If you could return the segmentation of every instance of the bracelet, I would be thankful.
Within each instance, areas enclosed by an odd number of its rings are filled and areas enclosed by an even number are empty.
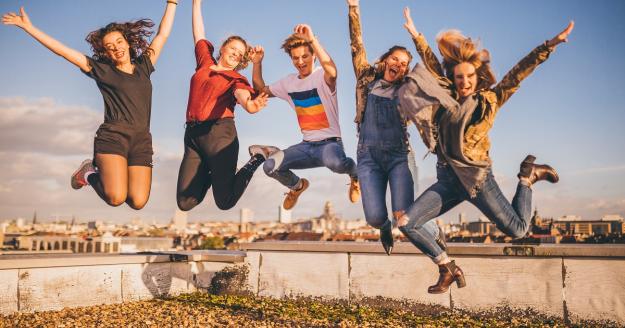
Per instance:
[[[170,3],[176,5],[179,3],[176,1],[170,0],[165,1],[169,4]]]

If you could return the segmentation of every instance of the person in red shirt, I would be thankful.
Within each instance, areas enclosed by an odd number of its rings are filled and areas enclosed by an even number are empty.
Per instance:
[[[177,205],[183,211],[191,210],[203,200],[208,190],[212,185],[215,202],[218,208],[224,210],[232,208],[238,201],[249,183],[254,172],[273,150],[269,146],[250,147],[250,159],[237,173],[236,169],[239,146],[234,119],[234,108],[238,102],[246,111],[252,114],[261,110],[267,104],[267,94],[261,94],[256,97],[253,89],[245,77],[237,72],[247,66],[249,48],[245,40],[238,36],[231,36],[221,45],[217,61],[213,56],[214,47],[205,37],[204,25],[201,12],[201,0],[193,0],[192,20],[197,66],[190,84],[190,91],[186,116],[186,125],[184,141],[185,149],[178,176],[177,191]]]
[[[149,130],[150,122],[152,93],[151,74],[169,35],[173,24],[177,0],[167,0],[166,8],[158,32],[149,44],[148,38],[152,33],[153,22],[147,19],[118,23],[112,23],[90,33],[86,39],[94,52],[91,58],[61,43],[43,32],[33,25],[22,6],[20,14],[8,13],[3,16],[2,22],[7,25],[14,25],[21,28],[48,49],[80,68],[83,73],[95,80],[104,100],[104,123],[99,127],[94,140],[94,157],[84,161],[71,177],[71,187],[77,190],[89,184],[108,205],[118,206],[126,202],[131,208],[139,210],[144,207],[148,200],[151,188],[152,168],[152,138]]]

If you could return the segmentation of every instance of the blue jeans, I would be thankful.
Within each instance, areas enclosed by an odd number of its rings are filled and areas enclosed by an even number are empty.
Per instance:
[[[519,183],[511,205],[499,188],[490,171],[483,185],[475,198],[470,198],[450,166],[439,163],[437,167],[437,181],[424,192],[417,199],[405,212],[409,219],[407,224],[399,228],[417,248],[436,261],[444,252],[435,241],[435,236],[424,225],[466,200],[473,204],[496,225],[499,230],[506,234],[515,238],[522,238],[530,228],[532,191],[528,186]]]
[[[326,167],[335,173],[346,174],[353,178],[357,178],[356,166],[355,162],[345,154],[342,141],[335,141],[304,141],[272,155],[265,162],[263,166],[264,172],[269,176],[277,180],[285,186],[292,189],[298,184],[300,178],[291,171],[291,169],[306,169],[320,167]]]

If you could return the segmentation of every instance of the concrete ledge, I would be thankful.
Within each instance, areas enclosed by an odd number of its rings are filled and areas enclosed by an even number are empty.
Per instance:
[[[107,304],[177,295],[209,287],[214,274],[229,266],[242,265],[245,259],[246,253],[238,251],[193,251],[189,252],[174,252],[131,254],[48,254],[6,255],[0,257],[0,314],[41,311],[102,304]]]
[[[563,257],[600,257],[625,258],[625,244],[611,245],[548,244],[538,245],[493,244],[448,243],[448,254],[453,255],[505,256]],[[241,244],[241,250],[256,250],[318,252],[363,253],[373,253],[380,254],[384,252],[379,242],[325,242],[303,241],[267,241],[263,242],[245,243]],[[392,254],[422,254],[418,249],[408,242],[396,242]]]
[[[43,268],[56,267],[90,266],[103,265],[131,264],[152,263],[201,261],[233,263],[240,263],[244,261],[245,257],[245,253],[240,251],[191,251],[189,252],[166,252],[150,253],[128,254],[117,254],[113,255],[107,254],[55,254],[3,255],[0,256],[0,270],[9,269]]]

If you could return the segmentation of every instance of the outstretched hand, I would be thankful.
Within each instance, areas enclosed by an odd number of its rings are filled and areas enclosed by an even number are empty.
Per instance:
[[[261,63],[264,57],[264,48],[260,45],[250,48],[248,55],[249,58],[252,63],[255,64]]]
[[[309,25],[305,24],[298,24],[294,29],[294,33],[298,36],[309,42],[313,41],[315,37],[311,27]]]
[[[411,36],[416,38],[418,35],[418,33],[411,17],[410,11],[410,7],[405,7],[403,11],[403,12],[405,19],[404,28],[409,32]]]
[[[359,6],[359,0],[347,0],[348,6]]]
[[[548,47],[549,46],[556,46],[564,42],[568,42],[568,37],[569,35],[572,31],[574,27],[574,21],[570,21],[567,27],[561,32],[552,39],[547,42]]]
[[[29,18],[24,9],[24,7],[20,7],[20,15],[17,14],[13,12],[10,12],[2,16],[2,23],[6,25],[14,25],[24,29],[32,25]]]
[[[268,101],[268,94],[267,94],[263,92],[259,94],[255,99],[251,100],[253,108],[256,111],[258,111],[266,106]]]

